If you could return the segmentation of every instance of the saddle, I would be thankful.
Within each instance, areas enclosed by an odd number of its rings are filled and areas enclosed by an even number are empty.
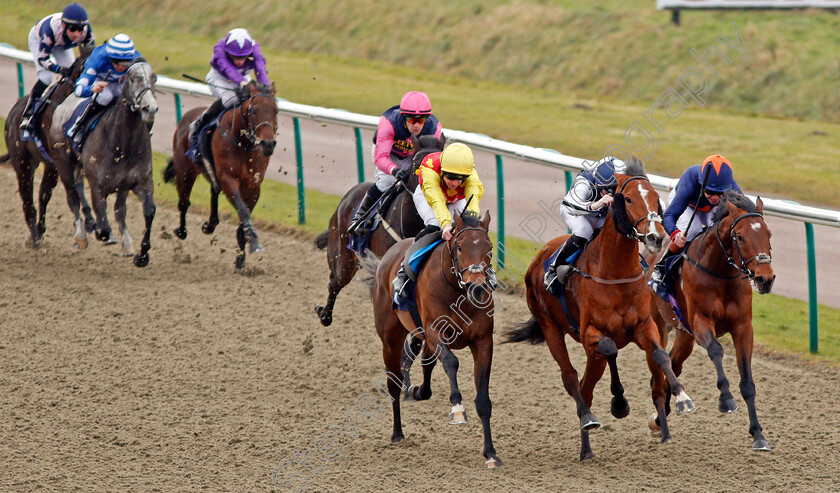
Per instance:
[[[213,165],[212,150],[211,146],[212,140],[212,136],[219,124],[222,118],[231,108],[226,108],[218,116],[209,122],[202,128],[198,131],[198,147],[190,146],[185,153],[187,157],[191,159],[196,166],[202,166],[202,163],[205,158]]]
[[[424,236],[412,244],[407,250],[404,257],[403,266],[409,279],[404,288],[407,295],[405,299],[399,297],[395,295],[392,301],[392,308],[395,310],[410,311],[416,308],[415,285],[418,274],[431,252],[443,241],[441,232],[435,232]]]

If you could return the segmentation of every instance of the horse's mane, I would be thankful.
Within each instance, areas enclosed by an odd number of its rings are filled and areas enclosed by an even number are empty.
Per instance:
[[[623,174],[630,176],[646,176],[646,172],[644,166],[642,162],[637,156],[633,155],[628,160],[625,164],[626,164]]]
[[[729,214],[729,209],[724,205],[727,201],[736,207],[749,213],[753,213],[756,212],[756,204],[746,197],[746,196],[735,190],[730,190],[725,192],[721,199],[720,206],[716,209],[711,222],[717,223]]]
[[[472,211],[465,211],[461,216],[465,226],[470,227],[479,227],[481,226],[480,222],[480,218],[478,214]]]
[[[265,94],[270,94],[270,88],[271,88],[270,84],[254,83],[258,93]]]

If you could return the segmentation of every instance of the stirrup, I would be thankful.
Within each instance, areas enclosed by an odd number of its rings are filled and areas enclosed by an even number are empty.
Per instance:
[[[22,120],[19,126],[20,131],[21,130],[27,130],[31,131],[32,130],[31,126],[31,122],[32,116],[27,116],[22,118]]]
[[[651,281],[657,284],[661,284],[664,279],[665,275],[664,271],[664,267],[658,264],[654,266],[653,271],[651,275]]]
[[[397,275],[392,282],[392,285],[394,289],[394,297],[404,300],[408,300],[405,291],[408,284],[408,277],[406,272],[401,268]]]

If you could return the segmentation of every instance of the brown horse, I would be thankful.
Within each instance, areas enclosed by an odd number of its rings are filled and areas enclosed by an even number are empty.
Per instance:
[[[729,389],[729,382],[724,373],[722,362],[723,348],[716,338],[729,332],[735,347],[737,363],[741,378],[740,391],[748,406],[749,420],[749,432],[753,438],[752,450],[763,451],[771,449],[762,432],[755,409],[755,388],[751,368],[753,341],[751,280],[760,294],[771,292],[775,277],[771,262],[771,233],[763,218],[763,203],[759,197],[755,205],[746,197],[736,192],[726,192],[714,214],[712,226],[694,240],[685,250],[680,282],[675,282],[675,298],[689,327],[681,327],[670,305],[658,296],[652,296],[654,317],[662,332],[663,340],[667,337],[668,326],[679,327],[671,353],[671,363],[675,374],[680,375],[683,363],[692,352],[695,342],[705,348],[717,371],[717,385],[720,391],[719,411],[725,413],[734,412],[738,407]],[[656,428],[656,419],[651,419],[651,428]]]
[[[476,391],[475,406],[483,425],[485,465],[489,468],[501,467],[502,463],[496,455],[491,436],[490,421],[492,405],[489,396],[489,381],[493,349],[493,313],[494,305],[492,293],[487,286],[484,271],[489,261],[493,245],[488,235],[489,211],[480,222],[476,215],[454,216],[454,237],[437,245],[428,255],[425,267],[418,273],[416,284],[417,324],[408,312],[392,310],[393,288],[391,282],[413,240],[407,239],[400,241],[384,255],[377,269],[372,290],[375,324],[383,346],[383,355],[388,377],[388,389],[392,402],[394,425],[391,442],[401,442],[404,438],[401,423],[399,398],[404,381],[401,376],[401,362],[407,333],[425,340],[422,362],[424,383],[412,392],[417,401],[431,398],[430,378],[437,359],[441,361],[450,383],[451,424],[466,423],[466,416],[457,382],[458,359],[451,350],[469,347],[473,355]]]
[[[0,157],[0,162],[10,160],[16,173],[18,181],[18,191],[21,198],[25,220],[30,233],[31,244],[35,250],[39,248],[41,239],[46,230],[45,221],[47,207],[59,177],[58,171],[49,152],[46,156],[39,150],[35,142],[31,141],[23,142],[19,128],[28,96],[18,100],[9,112],[5,124],[5,138],[8,154]],[[55,108],[69,95],[73,92],[74,82],[80,75],[90,50],[84,50],[71,66],[72,72],[71,77],[63,77],[55,83],[53,89],[48,89],[42,97],[48,97],[42,110],[37,130],[45,148],[54,149],[54,142],[49,133]],[[67,179],[61,176],[65,187],[74,187],[81,202],[82,210],[85,217],[85,226],[88,231],[93,231],[94,221],[90,207],[84,198],[83,191],[84,183],[80,176],[71,174]],[[39,204],[36,222],[36,211],[33,198],[34,174],[40,162],[44,162],[44,170],[39,192]]]
[[[206,234],[212,234],[219,222],[218,209],[218,196],[222,190],[237,212],[240,222],[237,231],[238,250],[235,263],[237,271],[245,267],[245,246],[248,242],[250,254],[263,250],[251,221],[251,214],[259,198],[261,185],[271,156],[274,151],[278,110],[275,97],[276,91],[273,83],[269,86],[250,83],[249,96],[243,103],[224,114],[211,138],[211,155],[204,158],[204,166],[200,168],[184,154],[188,148],[189,125],[205,108],[195,108],[185,114],[179,124],[173,138],[173,156],[164,172],[164,182],[175,180],[179,196],[180,226],[173,231],[180,240],[187,238],[186,213],[190,205],[189,197],[199,172],[211,182],[211,211],[209,220],[203,224],[202,231]]]
[[[530,341],[534,344],[545,341],[561,369],[565,390],[576,400],[581,432],[580,460],[594,458],[589,441],[589,430],[601,426],[590,410],[594,388],[608,364],[611,372],[611,413],[620,420],[630,413],[617,370],[617,350],[632,342],[646,352],[648,366],[653,377],[651,385],[653,402],[662,417],[668,414],[668,391],[677,397],[678,412],[695,409],[673,372],[659,332],[650,312],[651,292],[646,286],[642,267],[639,258],[639,241],[643,241],[649,251],[660,251],[665,233],[661,221],[658,195],[649,182],[639,161],[631,158],[624,174],[616,174],[618,189],[602,230],[582,253],[565,285],[569,312],[573,320],[568,319],[560,300],[548,293],[543,284],[543,265],[565,240],[566,236],[553,239],[533,260],[526,274],[527,302],[533,317],[508,333],[505,342]],[[581,343],[587,356],[586,368],[581,381],[570,361],[565,342],[566,334]],[[663,418],[662,443],[672,441],[667,424]]]
[[[332,312],[336,298],[341,290],[351,281],[361,265],[373,273],[379,258],[400,239],[412,237],[420,232],[424,225],[415,208],[412,195],[417,183],[416,175],[411,172],[409,182],[404,185],[398,184],[402,191],[392,198],[383,195],[383,205],[378,209],[382,224],[371,233],[365,257],[348,248],[350,237],[347,229],[361,200],[373,184],[368,182],[358,184],[345,194],[332,217],[328,230],[321,234],[316,241],[316,246],[327,249],[327,256],[330,272],[327,302],[322,306],[317,306],[316,311],[323,326],[329,326],[332,322]],[[445,138],[438,139],[432,135],[411,138],[416,151],[412,159],[413,165],[412,169],[416,169],[425,157],[432,153],[442,151],[445,143]]]

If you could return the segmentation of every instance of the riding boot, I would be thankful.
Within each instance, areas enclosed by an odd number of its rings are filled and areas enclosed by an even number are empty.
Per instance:
[[[85,109],[84,111],[72,126],[67,130],[66,134],[78,148],[81,148],[83,131],[88,122],[100,114],[101,112],[106,106],[99,103],[94,99]]]
[[[32,131],[31,124],[32,117],[36,112],[37,100],[40,98],[44,91],[48,86],[40,80],[38,80],[33,87],[31,91],[22,115],[22,119],[19,128],[22,130]]]
[[[188,138],[189,146],[194,148],[198,146],[199,131],[203,128],[225,110],[221,99],[218,99],[212,104],[190,124]]]
[[[395,296],[407,301],[407,297],[406,288],[408,281],[408,275],[405,269],[403,264],[401,264],[396,276],[392,282],[393,287]]]
[[[669,248],[663,256],[659,261],[654,267],[654,271],[651,275],[651,281],[658,284],[664,280],[666,273],[665,271],[666,267],[666,260],[671,257],[681,254],[682,249],[674,251]]]
[[[364,223],[363,219],[368,211],[379,199],[384,193],[375,185],[368,189],[367,193],[363,198],[348,227],[348,233],[361,234],[365,232],[357,229]]]
[[[585,238],[572,234],[560,248],[554,261],[545,272],[544,279],[544,284],[545,288],[549,293],[554,294],[559,286],[563,285],[571,267],[567,262],[568,257],[569,257],[584,246],[589,241]]]

